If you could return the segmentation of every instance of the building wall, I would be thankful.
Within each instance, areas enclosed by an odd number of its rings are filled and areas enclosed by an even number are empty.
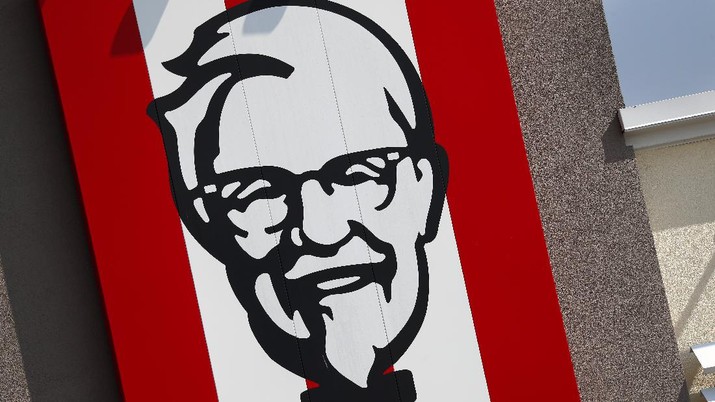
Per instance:
[[[623,144],[615,117],[622,104],[600,1],[526,0],[497,0],[497,4],[516,97],[580,391],[584,401],[677,401],[683,381],[674,335],[633,156]],[[0,352],[0,401],[48,400],[109,401],[121,399],[113,358],[71,162],[35,0],[0,0],[0,116],[0,255],[8,298],[0,297],[2,341]],[[519,376],[529,372],[515,372],[515,385]]]
[[[120,400],[120,392],[100,294],[67,140],[36,0],[0,0],[0,270],[0,402],[47,401],[107,402]]]
[[[586,402],[671,401],[687,399],[675,338],[632,150],[625,146],[617,118],[617,111],[623,105],[601,2],[560,0],[496,0],[501,28],[551,262],[582,400]]]
[[[637,151],[636,156],[638,168],[649,216],[678,344],[679,353],[693,402],[703,400],[699,393],[702,388],[715,387],[715,374],[704,375],[695,357],[690,351],[691,346],[715,341],[715,227],[715,139],[659,149]]]
[[[21,352],[19,346],[15,329],[15,325],[10,306],[2,266],[0,263],[0,400],[4,401],[23,402],[30,400]]]

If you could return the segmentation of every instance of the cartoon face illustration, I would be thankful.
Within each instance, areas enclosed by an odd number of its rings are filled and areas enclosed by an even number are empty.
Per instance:
[[[248,316],[252,332],[268,356],[287,370],[320,385],[302,396],[307,401],[415,401],[415,388],[409,371],[389,372],[418,334],[428,308],[428,269],[424,246],[434,239],[444,203],[448,169],[445,151],[435,143],[429,104],[416,68],[396,42],[374,22],[350,9],[331,2],[299,1],[252,1],[227,10],[197,27],[192,44],[177,58],[164,63],[165,68],[186,80],[175,92],[155,100],[148,108],[163,136],[175,202],[183,223],[203,248],[226,266],[227,279]]]

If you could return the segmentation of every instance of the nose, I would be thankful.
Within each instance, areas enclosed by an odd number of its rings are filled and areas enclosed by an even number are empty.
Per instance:
[[[324,245],[334,244],[345,238],[350,232],[350,221],[360,221],[359,206],[354,188],[349,186],[334,186],[332,192],[328,193],[317,180],[307,180],[301,188],[301,194],[303,213],[302,230],[306,237],[316,243]]]

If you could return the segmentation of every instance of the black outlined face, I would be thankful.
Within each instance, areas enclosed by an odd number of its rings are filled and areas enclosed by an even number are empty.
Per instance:
[[[175,92],[151,104],[164,137],[177,208],[187,228],[205,249],[226,265],[230,284],[247,312],[255,336],[272,359],[293,372],[327,387],[368,387],[406,351],[419,329],[427,309],[428,277],[424,245],[434,238],[443,205],[447,165],[443,149],[434,143],[429,109],[419,77],[407,56],[385,32],[364,17],[334,3],[294,2],[290,5],[255,3],[232,9],[200,26],[192,47],[166,67],[186,77],[184,85]],[[235,54],[207,62],[199,62],[224,37],[215,32],[240,31],[241,20],[272,12],[279,7],[289,10],[274,32],[258,37],[234,35]],[[200,116],[189,152],[180,148],[179,120],[188,114]],[[309,24],[318,23],[330,32],[344,32],[346,37],[317,37],[309,41]],[[327,45],[361,43],[345,55],[328,56]],[[289,43],[294,36],[302,38],[298,45]]]

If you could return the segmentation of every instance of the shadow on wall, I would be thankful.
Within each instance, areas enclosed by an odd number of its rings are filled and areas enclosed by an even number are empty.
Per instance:
[[[708,265],[699,279],[685,307],[679,316],[673,318],[676,318],[674,325],[677,337],[680,338],[683,334],[685,327],[692,316],[696,307],[703,297],[707,289],[708,285],[713,279],[715,275],[715,254],[713,254]],[[713,249],[715,249],[715,238],[714,240]],[[711,342],[715,342],[714,338]]]
[[[653,232],[658,232],[666,229],[715,222],[715,140],[709,140],[689,144],[657,149],[637,151],[636,160],[641,180],[641,185],[646,201],[651,225]]]
[[[706,402],[700,393],[702,389],[715,387],[715,374],[704,374],[698,360],[689,348],[697,344],[715,342],[715,330],[713,330],[713,317],[715,317],[715,252],[713,252],[708,264],[702,273],[696,280],[696,285],[688,295],[688,299],[686,305],[678,315],[673,317],[676,335],[681,348],[680,354],[686,378],[690,386],[691,402]],[[715,250],[715,236],[712,236],[711,250]],[[687,288],[684,293],[691,290]],[[690,282],[686,287],[690,288]]]
[[[145,43],[150,43],[167,9],[168,0],[149,0],[135,3],[129,6],[118,27],[111,51],[112,55],[117,56],[136,54],[142,52],[142,38]],[[279,24],[285,13],[285,8],[272,8],[258,14],[253,14],[247,17],[243,26],[243,33],[249,35],[258,35],[271,33]],[[135,7],[139,7],[143,19],[141,36],[136,18]]]
[[[243,28],[243,33],[248,35],[267,34],[271,33],[278,25],[284,16],[286,9],[284,8],[272,8],[260,13],[252,14],[248,15],[245,19],[245,22]]]
[[[662,275],[667,294],[674,328],[677,338],[681,360],[689,386],[691,401],[704,401],[699,393],[702,388],[715,387],[715,375],[704,375],[696,358],[689,350],[691,346],[704,343],[715,342],[715,328],[712,321],[715,316],[715,139],[659,149],[637,151],[636,158],[643,192],[646,202]]]
[[[152,0],[138,2],[134,4],[130,4],[121,21],[116,34],[112,48],[112,55],[123,55],[139,53],[143,51],[142,44],[142,36],[147,44],[150,43],[156,31],[168,4],[168,0]],[[141,7],[141,13],[144,22],[142,25],[144,31],[140,33],[136,17],[135,6]]]
[[[604,154],[604,161],[607,163],[611,163],[620,162],[626,160],[631,160],[635,158],[634,152],[632,147],[626,145],[618,115],[615,115],[601,138]]]
[[[24,370],[32,401],[119,401],[121,396],[94,266],[90,252],[65,131],[57,98],[37,3],[32,0],[4,0],[0,14],[0,83],[0,219],[0,254],[24,369],[19,362],[0,361],[0,373],[4,373],[8,365],[15,364],[14,370]]]

